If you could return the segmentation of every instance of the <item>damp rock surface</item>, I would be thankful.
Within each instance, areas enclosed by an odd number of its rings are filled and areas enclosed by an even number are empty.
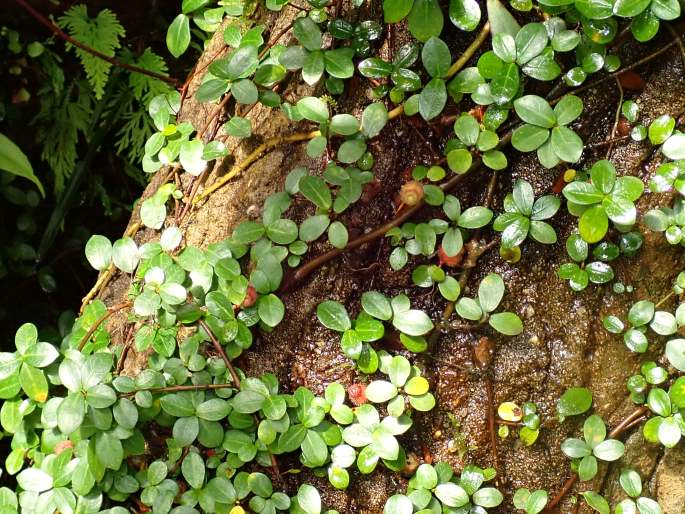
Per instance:
[[[424,369],[439,402],[432,412],[415,415],[415,427],[401,439],[409,454],[451,463],[458,471],[467,461],[485,467],[494,463],[488,428],[488,387],[495,407],[502,401],[537,402],[545,426],[537,443],[527,448],[514,435],[497,442],[499,483],[509,498],[515,488],[548,489],[553,496],[570,473],[568,461],[558,447],[566,437],[578,435],[582,421],[571,419],[562,424],[554,422],[556,401],[568,386],[586,386],[593,390],[596,410],[612,427],[634,408],[625,393],[625,380],[638,369],[640,360],[626,349],[621,339],[603,330],[600,319],[607,314],[624,315],[634,300],[647,298],[657,302],[669,289],[672,280],[684,265],[683,253],[668,246],[660,235],[647,234],[639,255],[615,261],[616,280],[633,286],[633,293],[616,294],[608,287],[591,286],[576,294],[554,272],[566,259],[564,241],[577,222],[563,209],[552,221],[560,241],[551,247],[525,242],[521,261],[513,266],[502,261],[495,247],[482,256],[467,283],[471,296],[481,278],[491,271],[501,274],[507,286],[503,307],[520,315],[526,327],[522,335],[506,338],[488,330],[448,329],[438,334],[427,353],[420,355],[404,354]],[[322,327],[315,317],[316,304],[328,298],[344,303],[352,316],[360,312],[360,294],[372,288],[390,295],[406,292],[413,303],[438,320],[446,304],[436,290],[413,288],[409,270],[393,272],[388,265],[389,243],[381,239],[332,260],[284,296],[287,316],[274,332],[257,334],[254,345],[237,362],[247,374],[276,373],[286,391],[305,385],[320,395],[327,384],[336,380],[346,386],[369,378],[359,376],[340,350],[338,335]],[[370,146],[376,161],[373,171],[380,184],[371,200],[357,203],[341,216],[354,237],[378,226],[394,215],[393,197],[413,166],[437,161],[452,128],[402,116],[392,121]],[[202,247],[230,236],[232,229],[271,193],[282,189],[287,172],[299,165],[321,174],[325,162],[307,157],[302,143],[277,147],[194,209],[183,229],[186,243]],[[305,477],[321,489],[326,503],[346,514],[379,514],[387,497],[405,488],[406,478],[380,469],[368,477],[353,473],[347,492],[334,491],[325,481],[305,474],[286,476],[291,494]],[[685,455],[681,449],[660,454],[646,443],[636,441],[622,464],[639,468],[667,514],[685,513]],[[659,59],[637,70],[647,83],[643,91],[630,96],[641,105],[641,119],[647,122],[661,114],[685,111],[685,69],[676,46]],[[244,141],[228,140],[233,156],[216,165],[206,182],[211,184],[268,138],[309,129],[305,124],[290,123],[281,113],[256,107],[249,112],[255,135]],[[613,80],[582,93],[586,111],[574,127],[588,144],[608,138],[619,101]],[[501,212],[503,198],[518,177],[530,181],[537,195],[549,194],[562,169],[542,169],[531,156],[508,151],[509,168],[498,173],[493,209]],[[645,144],[623,141],[614,147],[612,158],[620,174],[630,174],[646,180],[659,160]],[[466,207],[482,201],[490,172],[479,170],[452,191]],[[369,102],[366,86],[354,80],[339,102],[341,111],[359,114]],[[200,126],[215,106],[195,102],[193,97],[202,77],[194,77],[181,116]],[[474,363],[474,348],[483,334],[494,341],[491,363],[484,369]],[[120,276],[100,296],[109,305],[122,301],[129,282]],[[472,35],[452,31],[446,35],[454,55],[469,44]],[[145,365],[146,356],[131,351],[123,372],[133,375]],[[650,50],[626,43],[618,52],[627,64]],[[664,196],[646,193],[638,206],[641,211],[665,201]],[[296,204],[287,215],[297,220],[310,213],[311,206]],[[290,21],[286,14],[265,20],[276,32]],[[313,94],[314,90],[291,83],[284,94]],[[583,155],[586,163],[605,157],[606,146]],[[206,64],[221,43],[217,40],[208,47],[198,66]],[[135,236],[139,244],[159,236],[151,230],[142,230]],[[160,171],[143,196],[153,194],[167,170]],[[316,256],[329,249],[326,243],[315,243],[308,254]],[[113,316],[110,328],[117,336],[124,316]],[[654,340],[649,350],[658,356],[664,341]],[[408,37],[398,30],[393,44],[400,46]],[[424,208],[416,219],[428,219],[436,213]],[[481,235],[487,242],[497,235],[487,229]],[[379,5],[363,16],[379,16]],[[562,503],[562,512],[572,511],[569,500]],[[604,471],[617,477],[617,466]],[[383,52],[393,51],[385,42]],[[131,222],[140,221],[136,211]],[[298,462],[283,463],[298,468]]]

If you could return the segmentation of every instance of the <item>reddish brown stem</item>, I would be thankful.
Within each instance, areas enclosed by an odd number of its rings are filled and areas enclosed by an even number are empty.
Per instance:
[[[215,348],[220,354],[226,365],[232,377],[235,388],[240,389],[240,380],[231,362],[220,343],[210,328],[204,320],[200,319],[198,323],[209,336]],[[272,466],[276,478],[280,481],[281,479],[277,461],[274,455],[270,451],[269,453]],[[257,426],[259,423],[259,419],[256,414],[253,416]]]
[[[207,334],[216,350],[222,358],[226,366],[230,373],[235,387],[239,389],[241,381],[234,368],[231,362],[220,343],[216,337],[213,332],[204,320],[200,319],[198,323]]]
[[[347,246],[341,249],[334,249],[313,259],[299,268],[293,275],[290,281],[282,289],[287,290],[291,287],[305,278],[315,270],[324,264],[344,253],[359,247],[366,243],[382,238],[390,229],[400,225],[405,221],[410,218],[426,204],[423,199],[415,205],[402,210],[391,220],[371,231],[349,242]],[[476,162],[467,172],[461,175],[457,175],[441,186],[444,192],[452,189],[466,177],[470,173],[480,167],[480,162]]]
[[[126,393],[123,393],[119,396],[130,396],[140,391],[147,391],[153,394],[181,392],[187,391],[208,390],[232,388],[235,387],[233,383],[220,383],[218,384],[198,384],[180,385],[163,387],[146,389],[142,389]]]
[[[56,36],[64,40],[72,45],[116,66],[133,72],[142,74],[153,77],[175,86],[179,86],[179,81],[171,77],[161,74],[133,65],[123,62],[115,58],[102,53],[78,41],[62,30],[43,15],[32,7],[26,0],[14,0],[17,4],[30,14],[34,19],[47,28]]]
[[[495,422],[494,399],[491,378],[486,376],[485,380],[487,397],[487,407],[488,411],[487,415],[488,427],[488,431],[490,436],[491,454],[493,463],[493,467],[498,476],[499,467],[497,445],[497,436]]]
[[[616,438],[632,426],[633,421],[645,415],[649,410],[647,406],[643,405],[642,406],[633,411],[625,418],[613,429],[608,433],[608,438]],[[578,480],[578,475],[574,474],[568,478],[558,493],[547,505],[544,512],[549,512],[558,505]]]
[[[82,351],[84,347],[89,340],[102,323],[103,323],[114,313],[119,311],[132,305],[130,301],[128,301],[108,308],[107,312],[98,319],[94,323],[81,340],[78,346],[78,350]]]

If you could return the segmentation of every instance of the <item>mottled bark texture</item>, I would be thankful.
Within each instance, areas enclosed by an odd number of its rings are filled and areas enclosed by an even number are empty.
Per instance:
[[[438,408],[427,414],[415,414],[415,427],[401,440],[408,452],[450,462],[457,470],[469,461],[483,466],[492,465],[487,424],[486,380],[491,380],[495,406],[503,401],[536,401],[545,421],[554,418],[556,401],[567,387],[583,385],[593,389],[596,409],[612,427],[634,408],[626,394],[625,381],[646,357],[628,352],[619,336],[611,335],[602,328],[601,317],[610,313],[624,316],[632,301],[663,298],[685,261],[681,248],[671,248],[660,234],[645,232],[645,245],[637,256],[615,260],[616,280],[633,286],[633,293],[614,294],[611,287],[591,286],[577,294],[554,275],[558,265],[568,260],[562,245],[577,221],[563,210],[552,220],[560,241],[551,247],[525,242],[521,261],[513,266],[502,261],[495,247],[483,255],[466,285],[472,289],[487,272],[500,272],[506,283],[505,308],[517,312],[525,322],[524,334],[514,337],[458,330],[441,332],[427,353],[410,357],[425,370],[438,399]],[[348,386],[358,379],[352,365],[341,353],[337,335],[319,326],[314,307],[325,298],[343,302],[353,314],[360,310],[360,293],[373,288],[389,294],[404,292],[437,320],[445,305],[437,291],[412,288],[409,267],[394,273],[388,265],[389,244],[382,240],[366,245],[331,262],[283,297],[288,311],[284,322],[270,334],[257,334],[254,346],[237,361],[245,373],[275,372],[289,391],[303,384],[319,394],[333,380]],[[228,237],[235,226],[257,209],[268,195],[282,189],[285,176],[293,167],[303,165],[320,174],[326,162],[306,157],[303,143],[278,147],[207,199],[182,226],[187,244],[202,247]],[[401,117],[391,122],[369,146],[377,161],[373,170],[382,187],[374,198],[354,205],[342,218],[352,236],[362,234],[394,216],[392,199],[412,166],[436,162],[452,127]],[[509,495],[517,487],[546,488],[554,494],[570,473],[568,459],[560,452],[560,442],[578,432],[581,420],[570,420],[561,425],[552,422],[532,447],[524,447],[514,436],[499,442],[500,483]],[[623,466],[636,466],[647,480],[647,490],[661,502],[667,514],[685,513],[685,453],[683,446],[666,452],[647,443],[636,428],[627,438],[627,456],[601,471],[594,484],[577,484],[574,492],[596,487],[620,499],[615,478]],[[642,91],[627,93],[641,105],[641,120],[645,123],[664,113],[674,115],[685,110],[685,72],[681,52],[675,47],[656,60],[636,70],[647,83]],[[405,488],[405,478],[379,469],[369,477],[354,472],[347,492],[334,491],[324,480],[304,475],[285,475],[291,493],[305,477],[322,490],[328,504],[345,513],[380,513],[386,497]],[[255,106],[249,113],[255,134],[247,140],[228,140],[233,156],[216,165],[206,181],[209,185],[267,138],[312,129],[305,123],[292,123],[280,112]],[[609,81],[582,94],[586,109],[575,127],[587,144],[608,138],[620,97],[615,82]],[[510,167],[498,173],[493,209],[501,211],[503,198],[520,176],[533,184],[536,196],[549,193],[561,170],[541,168],[533,156],[507,151]],[[645,144],[626,141],[616,144],[612,157],[620,174],[636,175],[646,182],[661,158]],[[368,81],[354,77],[338,101],[339,111],[358,114],[370,102]],[[461,183],[455,193],[466,207],[482,201],[490,171],[480,170]],[[204,72],[193,78],[180,117],[202,127],[214,105],[196,103],[193,98]],[[480,336],[486,334],[496,342],[490,370],[481,371],[474,365],[473,348]],[[624,63],[631,63],[669,41],[666,35],[644,46],[627,41],[618,51]],[[277,34],[298,11],[287,6],[281,14],[256,13],[271,34]],[[109,305],[121,302],[130,279],[118,275],[100,297]],[[456,58],[473,36],[448,25],[443,35]],[[317,93],[295,77],[282,90],[284,100],[292,102],[303,95]],[[394,27],[392,38],[384,40],[379,50],[386,58],[408,38],[404,27]],[[202,70],[224,44],[218,32],[197,65]],[[669,202],[668,194],[646,194],[639,202],[640,211]],[[145,365],[146,356],[129,352],[123,373],[134,374]],[[121,342],[126,328],[126,315],[118,314],[110,322],[114,342]],[[374,7],[350,14],[351,18],[382,20],[380,2],[370,2]],[[312,207],[297,202],[288,215],[299,222]],[[154,192],[169,170],[160,170],[143,194],[144,199]],[[141,229],[134,238],[139,244],[158,238],[159,232]],[[604,157],[606,146],[585,153],[584,164]],[[331,248],[322,242],[314,244],[307,256],[315,256]],[[652,340],[653,358],[659,359],[664,341]],[[299,462],[282,459],[281,470],[298,467]],[[570,512],[574,506],[568,500],[562,503],[562,512]],[[428,219],[432,210],[424,209],[416,219]],[[208,132],[212,133],[226,118],[213,122]],[[482,236],[489,241],[497,235],[487,229]],[[531,82],[531,92],[546,93]],[[509,499],[500,512],[511,512]],[[130,223],[140,220],[136,209]],[[447,112],[459,112],[452,104]],[[167,224],[174,224],[172,211]]]

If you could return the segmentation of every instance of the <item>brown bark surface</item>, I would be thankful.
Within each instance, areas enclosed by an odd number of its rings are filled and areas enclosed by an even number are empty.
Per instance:
[[[500,485],[509,493],[518,487],[545,488],[553,495],[570,473],[568,460],[558,448],[565,438],[578,433],[580,421],[554,422],[556,401],[567,387],[584,385],[593,389],[596,409],[612,427],[634,408],[625,391],[625,381],[645,358],[629,352],[620,338],[603,330],[600,319],[609,313],[623,316],[636,299],[662,299],[685,262],[682,249],[670,247],[660,234],[645,233],[645,245],[637,256],[615,260],[616,281],[634,286],[633,293],[615,294],[610,287],[590,286],[582,293],[575,293],[554,274],[559,264],[568,261],[563,244],[577,221],[562,209],[552,221],[560,241],[551,247],[525,242],[521,262],[510,266],[499,257],[496,246],[483,255],[466,284],[472,289],[487,272],[501,273],[507,286],[504,307],[519,314],[526,326],[521,336],[505,337],[486,331],[447,330],[440,333],[427,353],[410,357],[425,370],[439,403],[431,413],[414,415],[415,427],[401,440],[408,452],[450,462],[457,470],[469,461],[484,467],[493,464],[487,422],[487,382],[491,380],[495,408],[501,401],[537,402],[546,426],[535,445],[525,448],[514,435],[498,443]],[[271,334],[257,333],[254,345],[237,362],[247,374],[277,373],[285,390],[305,385],[318,394],[333,380],[348,385],[358,380],[354,367],[340,352],[338,336],[322,327],[316,319],[315,306],[324,299],[341,300],[353,315],[359,311],[362,291],[376,289],[390,295],[404,292],[436,321],[441,315],[445,303],[436,290],[417,289],[411,283],[410,266],[396,273],[388,266],[389,244],[381,239],[348,253],[327,264],[283,297],[287,310],[285,320]],[[257,210],[267,195],[282,189],[286,174],[298,165],[320,173],[326,162],[306,157],[303,144],[282,145],[262,157],[244,173],[214,193],[190,215],[183,227],[186,244],[202,247],[228,237],[235,226]],[[382,186],[378,195],[368,202],[358,202],[342,216],[352,236],[365,233],[394,216],[393,196],[403,182],[406,169],[438,160],[452,127],[424,122],[417,117],[394,119],[370,145],[376,161],[373,171]],[[656,496],[667,514],[685,513],[685,450],[681,447],[663,453],[634,430],[627,438],[627,456],[599,474],[595,484],[577,484],[575,492],[610,484],[624,466],[636,467],[648,479],[648,490]],[[646,124],[660,114],[681,114],[685,109],[685,57],[676,46],[654,61],[636,70],[647,83],[643,91],[629,93],[641,107],[641,121]],[[291,493],[305,476],[325,492],[327,504],[343,513],[380,513],[387,496],[404,490],[405,478],[379,469],[371,477],[353,473],[347,492],[334,491],[324,480],[304,475],[285,475]],[[209,185],[267,138],[312,129],[304,123],[294,124],[277,111],[255,106],[249,113],[255,135],[244,141],[228,140],[233,156],[216,165],[206,181]],[[610,133],[620,96],[612,80],[581,94],[586,108],[576,128],[587,144],[604,140]],[[533,183],[536,196],[549,193],[561,170],[541,168],[534,157],[507,150],[510,167],[498,173],[493,210],[501,212],[503,198],[518,177]],[[612,157],[620,174],[636,175],[647,182],[660,158],[645,144],[624,141],[617,144]],[[370,102],[367,80],[354,77],[339,100],[339,112],[358,114]],[[455,193],[466,207],[482,202],[490,172],[482,169],[461,183]],[[202,71],[192,81],[180,116],[201,128],[215,105],[199,104],[192,99],[202,76]],[[483,334],[495,341],[491,366],[484,371],[474,365],[473,348]],[[665,37],[644,46],[626,42],[618,51],[624,63],[631,63],[669,41]],[[109,305],[121,302],[129,285],[128,278],[119,275],[99,296]],[[262,14],[270,34],[277,34],[298,12],[287,6],[280,15]],[[456,58],[473,36],[449,27],[443,34]],[[292,102],[311,91],[294,79],[284,88],[283,99]],[[223,45],[220,30],[200,59],[197,68],[202,70]],[[386,57],[409,38],[399,29],[382,45],[381,52]],[[115,342],[122,342],[126,328],[125,314],[116,314],[109,325]],[[123,372],[135,375],[145,364],[146,356],[130,351]],[[668,202],[668,196],[646,193],[638,205],[640,211]],[[299,222],[312,206],[296,203],[288,216]],[[160,233],[143,229],[134,236],[139,244],[158,238]],[[143,194],[144,199],[154,192],[169,170],[160,171]],[[584,154],[586,164],[604,157],[606,146]],[[321,241],[311,246],[308,259],[331,248]],[[360,17],[381,19],[380,2],[372,2],[375,6]],[[654,338],[649,347],[658,360],[664,342]],[[299,462],[282,460],[281,469],[298,468]],[[416,219],[429,219],[432,210],[424,208]],[[487,229],[482,236],[489,242],[496,234]],[[571,512],[572,504],[564,501],[561,512]],[[614,485],[608,492],[617,499],[620,493]],[[220,129],[220,118],[207,133]],[[137,209],[130,223],[139,221]],[[174,224],[173,211],[166,222]]]

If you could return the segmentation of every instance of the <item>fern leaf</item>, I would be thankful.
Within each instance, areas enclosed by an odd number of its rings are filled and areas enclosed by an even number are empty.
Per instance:
[[[59,94],[54,94],[53,90],[47,89],[41,96],[41,110],[33,121],[37,126],[37,140],[43,144],[41,158],[48,163],[54,174],[54,190],[57,195],[63,191],[66,180],[74,170],[78,155],[77,150],[79,135],[87,132],[93,110],[93,97],[90,89],[85,82],[79,82],[74,86],[79,90],[72,95],[73,86],[65,89]]]
[[[172,89],[169,84],[156,78],[139,73],[130,73],[129,78],[129,84],[135,97],[142,106],[144,110],[147,110],[147,105],[151,99],[159,94],[167,93]],[[136,60],[129,52],[127,56],[131,64],[155,73],[166,74],[168,70],[165,60],[159,55],[154,52],[148,47]]]
[[[71,7],[58,21],[58,25],[69,32],[72,37],[82,43],[110,57],[114,57],[116,49],[120,47],[119,39],[125,35],[125,31],[114,13],[108,9],[102,9],[95,18],[88,17],[87,5],[81,4]],[[96,100],[102,98],[112,64],[78,48],[74,48],[84,68],[88,79],[94,91]]]

